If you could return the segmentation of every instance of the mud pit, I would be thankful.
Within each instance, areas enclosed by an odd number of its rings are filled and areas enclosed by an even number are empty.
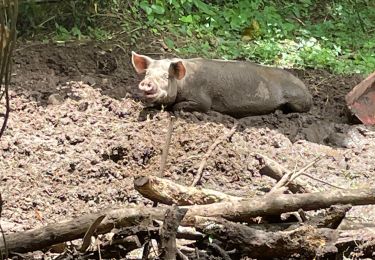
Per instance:
[[[37,45],[22,45],[15,53],[14,74],[11,95],[11,114],[7,130],[0,142],[0,167],[1,193],[5,202],[1,220],[4,229],[8,232],[33,228],[116,205],[147,203],[133,188],[133,177],[143,174],[157,174],[159,169],[161,151],[164,143],[170,113],[151,109],[145,110],[135,89],[139,79],[130,64],[130,52],[114,47],[112,51],[105,51],[93,45],[70,46]],[[314,108],[307,114],[276,114],[240,119],[241,126],[231,139],[219,145],[207,163],[202,182],[202,186],[238,195],[264,194],[274,185],[273,180],[259,175],[258,163],[253,154],[258,152],[276,160],[291,170],[300,168],[321,154],[322,160],[308,172],[318,178],[345,188],[374,186],[375,162],[375,130],[361,125],[348,125],[344,110],[344,95],[363,78],[359,76],[340,77],[324,71],[293,71],[308,85],[314,97]],[[179,183],[190,184],[193,180],[201,158],[216,138],[229,131],[233,124],[233,118],[212,112],[208,114],[194,113],[178,113],[171,142],[165,176]],[[375,206],[353,208],[348,215],[361,221],[374,220]],[[318,191],[332,188],[306,178]]]

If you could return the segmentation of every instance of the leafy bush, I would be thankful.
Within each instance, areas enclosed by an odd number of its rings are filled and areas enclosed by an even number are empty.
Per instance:
[[[314,1],[310,0],[288,1],[239,0],[235,1],[208,1],[204,2],[200,0],[160,0],[152,1],[142,0],[133,2],[132,14],[141,21],[146,20],[146,24],[157,35],[163,36],[166,45],[182,55],[192,55],[232,59],[249,59],[268,64],[278,64],[284,66],[321,68],[327,68],[339,73],[357,72],[368,73],[375,69],[375,22],[374,2],[365,0],[358,3],[350,0],[340,1]],[[191,41],[180,40],[181,36]]]
[[[229,59],[248,59],[267,64],[276,64],[280,66],[297,67],[326,68],[341,74],[353,72],[368,73],[374,71],[375,65],[375,2],[371,0],[334,0],[330,1],[320,0],[300,0],[296,1],[278,0],[232,0],[146,0],[124,1],[115,0],[107,1],[92,0],[88,1],[79,0],[77,1],[61,1],[53,11],[53,16],[44,16],[50,12],[38,9],[37,5],[24,7],[23,14],[40,14],[27,16],[34,29],[38,29],[52,26],[55,32],[55,40],[78,39],[89,36],[101,40],[111,37],[110,31],[120,25],[122,32],[128,33],[127,37],[135,44],[145,31],[151,32],[155,37],[162,38],[168,47],[183,56],[200,56]]]

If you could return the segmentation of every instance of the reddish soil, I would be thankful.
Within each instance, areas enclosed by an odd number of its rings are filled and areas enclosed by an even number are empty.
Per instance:
[[[15,52],[14,74],[11,89],[11,113],[7,130],[0,141],[0,191],[4,200],[1,222],[6,232],[28,229],[117,205],[149,203],[133,189],[133,178],[141,174],[156,174],[159,169],[161,151],[164,143],[170,113],[152,109],[145,109],[139,100],[136,88],[140,78],[135,74],[130,62],[130,51],[115,47],[103,49],[92,44],[62,46],[36,44],[20,46]],[[308,85],[314,97],[314,108],[307,114],[288,114],[276,113],[269,115],[245,118],[240,120],[241,125],[233,137],[218,146],[207,162],[202,183],[206,187],[238,195],[265,194],[274,184],[274,180],[259,175],[259,166],[254,154],[258,152],[274,159],[291,170],[299,169],[320,155],[323,159],[307,171],[313,176],[344,188],[369,187],[375,184],[375,128],[348,124],[345,114],[344,95],[361,80],[362,76],[338,76],[325,71],[293,71]],[[233,124],[231,117],[211,112],[207,114],[197,113],[178,113],[174,128],[165,176],[179,183],[191,184],[202,157],[216,138],[229,131]],[[361,221],[374,219],[375,207],[365,206],[352,209],[348,215]],[[310,179],[305,179],[320,191],[333,188]]]

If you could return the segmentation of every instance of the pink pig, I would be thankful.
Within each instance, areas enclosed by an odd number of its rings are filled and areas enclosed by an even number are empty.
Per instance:
[[[139,88],[148,102],[172,106],[173,110],[196,111],[206,112],[212,110],[239,118],[247,116],[271,113],[278,109],[288,112],[308,112],[312,105],[312,97],[303,82],[285,70],[263,66],[244,61],[235,61],[213,60],[199,58],[191,59],[166,59],[156,60],[149,57],[132,52],[132,63],[137,73],[146,75],[140,83]]]

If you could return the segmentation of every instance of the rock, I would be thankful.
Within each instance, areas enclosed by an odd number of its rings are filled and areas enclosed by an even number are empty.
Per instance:
[[[56,93],[55,94],[51,94],[48,98],[48,102],[47,100],[48,105],[59,105],[63,103],[64,99],[60,94]]]

